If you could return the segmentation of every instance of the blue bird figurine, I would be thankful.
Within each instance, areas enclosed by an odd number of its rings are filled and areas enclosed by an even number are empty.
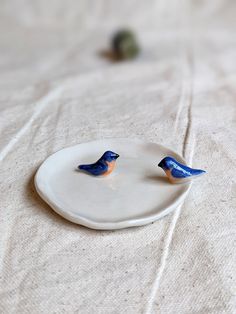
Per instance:
[[[90,174],[94,176],[105,176],[109,174],[113,171],[115,166],[116,160],[119,156],[118,154],[111,151],[106,151],[98,161],[92,164],[79,165],[78,168],[79,169]]]
[[[163,158],[158,165],[160,167],[164,170],[167,176],[171,183],[181,183],[189,181],[194,178],[196,178],[205,173],[205,171],[203,170],[190,168],[178,162],[172,157],[167,156],[168,157]]]

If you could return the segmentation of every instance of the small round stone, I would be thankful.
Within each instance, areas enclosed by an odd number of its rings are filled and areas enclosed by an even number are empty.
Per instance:
[[[132,59],[136,57],[137,56],[139,52],[139,47],[135,36],[132,31],[126,30],[120,30],[113,36],[112,43],[112,48],[115,55],[116,55],[118,59]]]

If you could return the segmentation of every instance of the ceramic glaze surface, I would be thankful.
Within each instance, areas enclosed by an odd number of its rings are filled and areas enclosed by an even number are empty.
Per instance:
[[[95,229],[116,229],[147,224],[160,218],[167,214],[178,206],[184,199],[190,187],[190,183],[179,185],[171,185],[162,170],[157,166],[159,161],[165,156],[169,155],[173,156],[183,163],[185,163],[183,159],[172,151],[160,145],[131,139],[105,139],[92,142],[81,144],[61,150],[46,159],[39,169],[35,177],[35,183],[37,191],[41,196],[54,210],[65,218],[73,222]],[[92,162],[106,150],[111,150],[120,154],[115,170],[108,176],[101,176],[97,177],[91,176],[77,170],[77,165]]]

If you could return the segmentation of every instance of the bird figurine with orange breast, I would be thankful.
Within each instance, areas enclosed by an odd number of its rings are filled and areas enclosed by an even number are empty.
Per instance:
[[[183,183],[191,180],[200,176],[206,172],[203,170],[198,169],[194,169],[182,164],[177,161],[172,157],[167,156],[163,159],[162,159],[158,165],[160,167],[164,170],[167,176],[171,183]]]
[[[105,176],[109,174],[113,171],[115,166],[116,160],[119,156],[118,154],[111,151],[106,151],[99,160],[92,164],[79,165],[78,168],[79,169],[90,174],[94,176]]]

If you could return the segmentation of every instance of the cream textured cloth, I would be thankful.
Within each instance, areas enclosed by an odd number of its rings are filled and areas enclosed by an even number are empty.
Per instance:
[[[0,314],[74,313],[91,314],[148,313],[175,314],[236,313],[235,297],[236,293],[236,182],[236,44],[235,27],[236,1],[218,0],[201,1],[179,0],[165,1],[57,0],[0,0],[0,8],[0,174]],[[50,154],[64,147],[91,140],[112,137],[138,138],[163,144],[179,152],[194,166],[207,170],[207,175],[194,184],[184,204],[172,214],[150,225],[110,232],[93,231],[66,221],[53,212],[36,194],[33,183],[34,174],[38,167]],[[112,63],[101,56],[100,51],[107,47],[110,34],[121,26],[130,26],[138,35],[142,51],[137,60],[121,63]]]

